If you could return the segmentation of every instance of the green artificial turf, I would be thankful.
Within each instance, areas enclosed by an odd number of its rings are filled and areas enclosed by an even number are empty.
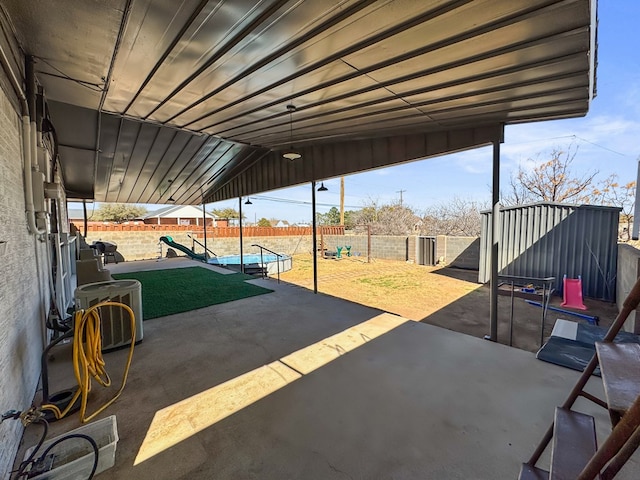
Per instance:
[[[142,285],[143,316],[145,320],[180,313],[240,299],[272,292],[273,291],[245,282],[253,277],[240,273],[223,275],[206,268],[194,267],[146,271],[117,274],[111,275],[116,279],[134,279],[140,281]]]

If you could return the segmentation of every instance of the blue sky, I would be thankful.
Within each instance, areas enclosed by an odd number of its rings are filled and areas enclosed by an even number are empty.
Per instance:
[[[637,21],[640,17],[640,3],[636,0],[604,0],[599,2],[597,94],[586,117],[574,119],[535,123],[505,127],[505,143],[501,147],[501,183],[503,189],[519,164],[530,167],[534,164],[528,159],[544,158],[544,154],[555,148],[567,148],[572,144],[579,147],[572,168],[579,175],[598,170],[600,180],[615,172],[623,183],[636,180],[640,143],[640,36],[637,31]],[[402,190],[403,203],[420,212],[432,205],[445,202],[456,196],[489,202],[490,196],[492,149],[487,147],[345,177],[345,209],[357,209],[373,200],[382,203],[397,201]],[[251,196],[252,205],[243,205],[243,213],[250,222],[264,217],[283,219],[293,222],[311,222],[311,186],[307,185]],[[339,204],[340,179],[336,178],[323,181],[330,191],[317,194],[317,211],[322,213]],[[207,209],[231,207],[238,209],[238,200],[208,204]],[[152,210],[161,206],[148,206]]]

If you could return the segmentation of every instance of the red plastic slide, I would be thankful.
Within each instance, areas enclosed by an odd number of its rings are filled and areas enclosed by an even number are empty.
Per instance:
[[[580,275],[577,279],[570,279],[565,275],[563,279],[563,301],[560,306],[583,310],[587,310],[587,307],[583,304],[582,287],[582,283]]]

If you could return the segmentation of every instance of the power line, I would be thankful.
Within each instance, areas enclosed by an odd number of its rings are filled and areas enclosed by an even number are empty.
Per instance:
[[[266,196],[262,195],[255,195],[251,198],[255,198],[278,203],[282,203],[304,205],[310,205],[313,204],[309,201],[297,200]],[[320,203],[316,202],[316,206],[333,207],[338,207],[338,204]],[[345,205],[345,207],[350,208],[359,209],[363,207],[361,206]]]
[[[585,139],[575,135],[572,136],[575,138],[581,140],[585,142],[603,149],[610,152],[624,157],[629,156],[628,154],[624,154],[620,152],[611,149]]]
[[[610,152],[621,156],[626,157],[630,156],[629,154],[625,154],[596,143],[574,134],[568,135],[553,137],[542,138],[540,139],[523,142],[506,142],[505,145],[507,146],[522,145],[545,142],[552,140],[569,139],[579,140],[597,147]]]

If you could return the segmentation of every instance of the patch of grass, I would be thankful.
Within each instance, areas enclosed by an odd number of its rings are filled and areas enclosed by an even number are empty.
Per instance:
[[[337,261],[333,260],[318,259],[318,288],[320,292],[400,315],[406,318],[420,320],[462,297],[480,288],[476,281],[478,272],[464,272],[460,274],[465,280],[439,274],[440,268],[416,265],[405,262],[377,259],[368,264],[365,260],[351,257]],[[292,270],[281,274],[281,280],[308,288],[313,288],[312,254],[302,254],[294,256]]]
[[[411,277],[398,275],[387,275],[389,276],[360,278],[356,280],[357,282],[375,287],[394,290],[405,288],[413,288],[418,287],[421,285]]]

